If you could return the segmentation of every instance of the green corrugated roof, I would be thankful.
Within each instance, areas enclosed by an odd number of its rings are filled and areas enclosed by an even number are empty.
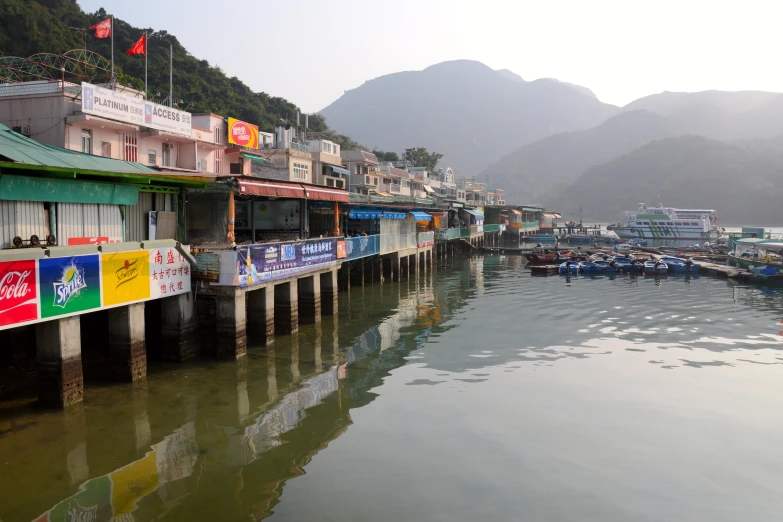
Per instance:
[[[159,173],[157,170],[139,163],[113,159],[69,150],[41,143],[26,137],[13,131],[0,123],[0,155],[5,157],[15,162],[32,165],[101,171],[144,174]]]

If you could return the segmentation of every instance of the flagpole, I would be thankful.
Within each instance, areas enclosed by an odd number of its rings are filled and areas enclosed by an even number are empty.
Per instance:
[[[114,63],[114,18],[112,14],[111,19],[111,77],[111,88],[114,89],[115,72]]]
[[[147,71],[147,66],[148,46],[148,42],[147,31],[145,31],[144,36],[144,43],[145,47],[144,51],[145,59],[145,100],[148,100],[148,94]]]
[[[171,109],[173,106],[173,44],[170,44],[170,85],[169,104]]]

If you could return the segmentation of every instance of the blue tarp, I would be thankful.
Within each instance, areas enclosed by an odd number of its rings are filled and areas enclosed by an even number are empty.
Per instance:
[[[413,215],[415,219],[415,221],[419,222],[422,221],[426,221],[428,222],[432,220],[432,216],[424,212],[418,211],[410,211],[409,214]]]

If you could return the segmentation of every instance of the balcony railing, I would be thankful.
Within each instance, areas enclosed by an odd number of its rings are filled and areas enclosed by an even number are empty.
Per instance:
[[[342,260],[349,260],[361,258],[379,254],[380,252],[380,234],[364,236],[359,237],[347,238],[345,240],[346,257]]]
[[[528,229],[532,228],[536,228],[539,227],[539,221],[532,221],[530,222],[523,222],[522,224],[522,228]]]
[[[456,228],[451,228],[449,229],[442,229],[436,231],[436,236],[437,240],[442,241],[447,241],[460,238],[460,229]]]
[[[417,246],[420,247],[424,247],[434,245],[435,239],[435,231],[424,232],[418,233]]]
[[[496,232],[500,231],[500,225],[498,224],[490,224],[488,225],[484,225],[484,232]]]
[[[460,237],[470,237],[471,233],[471,228],[464,228],[460,229]]]

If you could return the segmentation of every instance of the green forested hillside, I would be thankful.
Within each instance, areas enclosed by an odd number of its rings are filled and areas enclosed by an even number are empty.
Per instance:
[[[160,28],[137,28],[115,17],[114,57],[119,81],[143,90],[144,57],[124,54],[144,31],[148,30],[148,84],[150,99],[160,92],[162,98],[169,94],[169,46],[173,45],[174,59],[174,100],[181,101],[180,108],[193,112],[212,112],[226,116],[231,116],[259,125],[262,130],[271,131],[282,119],[295,120],[298,107],[290,101],[261,92],[255,93],[237,77],[228,77],[218,68],[190,54],[173,35]],[[85,47],[85,33],[70,28],[86,28],[112,15],[103,9],[95,13],[84,13],[75,0],[0,0],[0,55],[26,57],[39,52],[63,53],[69,50]],[[97,39],[88,32],[86,38],[86,49],[97,52],[108,59],[111,55],[111,39]],[[310,116],[310,131],[329,131],[323,117]],[[349,139],[334,133],[333,138],[345,146],[357,145]],[[150,21],[157,19],[151,14]]]

